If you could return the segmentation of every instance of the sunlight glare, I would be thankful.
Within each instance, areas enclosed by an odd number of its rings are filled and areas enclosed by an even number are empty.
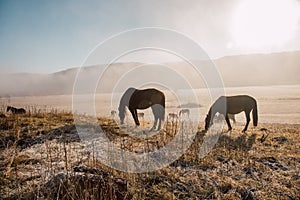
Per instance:
[[[238,5],[233,15],[232,24],[231,30],[234,41],[237,46],[252,47],[266,47],[277,46],[285,43],[291,39],[295,33],[300,16],[300,8],[298,0],[245,0]]]

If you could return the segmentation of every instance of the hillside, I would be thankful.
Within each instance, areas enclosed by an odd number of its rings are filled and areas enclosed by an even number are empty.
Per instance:
[[[233,86],[251,86],[274,85],[289,85],[300,84],[299,73],[300,75],[300,52],[298,51],[296,52],[275,53],[271,54],[255,54],[251,55],[231,56],[222,58],[214,61],[220,70],[226,86],[230,87]]]
[[[300,84],[299,73],[300,75],[300,51],[294,52],[287,52],[267,54],[240,55],[236,56],[229,56],[214,60],[213,61],[219,70],[226,87],[253,86],[280,85],[293,85]],[[0,96],[7,96],[42,95],[72,94],[75,79],[79,68],[73,68],[50,74],[31,74],[27,73],[11,74],[0,74]],[[126,73],[143,63],[129,63],[115,63],[105,72],[108,74],[102,81],[102,87],[98,88],[98,92],[110,92],[118,80]],[[166,63],[180,74],[189,78],[189,81],[197,83],[195,87],[205,87],[203,80],[199,80],[192,71],[188,70],[186,63],[178,62],[176,63]],[[97,73],[101,74],[107,65],[101,65],[97,66],[92,66],[81,68],[81,77],[80,82],[84,87],[88,87],[90,82],[90,75]],[[179,89],[184,89],[181,83],[173,81],[175,87]],[[161,73],[157,77],[169,76],[167,73]],[[201,64],[205,64],[205,62],[198,62]],[[141,76],[140,79],[146,78]]]

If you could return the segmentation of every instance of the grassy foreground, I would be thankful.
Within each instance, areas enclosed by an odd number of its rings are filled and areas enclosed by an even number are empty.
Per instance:
[[[90,152],[84,149],[74,125],[73,114],[66,112],[53,111],[47,113],[39,112],[33,112],[23,115],[0,118],[0,198],[5,199],[300,199],[300,125],[261,124],[256,128],[250,127],[246,134],[241,133],[244,124],[238,124],[234,126],[234,130],[229,133],[224,132],[211,152],[203,158],[198,157],[199,149],[205,136],[203,130],[204,124],[200,123],[193,143],[189,148],[179,159],[168,166],[153,172],[137,174],[121,172],[107,167],[95,158],[95,152]],[[116,127],[113,120],[102,118],[99,122],[109,139],[124,149],[134,152],[147,152],[160,148],[169,143],[177,132],[176,128],[166,126],[158,135],[148,138],[146,143],[143,139],[124,134]]]

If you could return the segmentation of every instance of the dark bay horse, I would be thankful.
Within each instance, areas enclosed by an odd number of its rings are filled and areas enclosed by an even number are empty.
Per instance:
[[[240,95],[236,96],[227,96],[229,97],[222,96],[217,99],[211,107],[206,117],[205,122],[205,130],[209,130],[208,129],[213,123],[213,119],[216,113],[220,113],[220,114],[224,115],[226,121],[228,126],[228,131],[232,130],[228,114],[237,114],[243,111],[245,112],[246,118],[246,124],[243,130],[244,133],[247,129],[250,121],[250,113],[252,110],[253,124],[255,126],[257,126],[258,120],[257,107],[257,103],[255,99],[254,98],[247,95]]]
[[[161,122],[164,121],[165,113],[165,98],[164,94],[160,91],[152,88],[148,89],[139,90],[134,88],[130,88],[125,91],[125,92],[121,98],[119,106],[119,115],[121,123],[122,124],[124,124],[125,112],[125,107],[129,107],[128,108],[132,115],[134,119],[136,126],[139,126],[140,124],[138,117],[137,109],[148,109],[150,106],[154,115],[154,122],[153,126],[151,130],[154,130],[156,127],[158,119],[159,121],[158,128],[156,129],[160,130],[161,128]]]
[[[17,108],[9,106],[7,106],[6,112],[8,112],[10,111],[14,114],[25,114],[26,112],[27,111],[23,108]]]

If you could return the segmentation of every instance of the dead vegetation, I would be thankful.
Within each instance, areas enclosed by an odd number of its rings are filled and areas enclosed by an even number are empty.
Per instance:
[[[300,125],[259,124],[259,128],[250,128],[246,134],[241,134],[242,126],[237,125],[232,132],[222,133],[216,145],[206,157],[199,158],[198,153],[204,137],[203,124],[200,123],[198,132],[191,145],[180,158],[164,168],[151,172],[138,174],[121,172],[107,167],[95,158],[95,152],[87,151],[78,136],[73,120],[72,113],[53,110],[49,112],[42,112],[34,109],[24,115],[10,116],[0,119],[0,195],[2,199],[250,199],[300,199],[300,152]],[[191,124],[183,129],[173,127],[172,123],[167,124],[163,130],[146,138],[131,135],[118,128],[114,120],[101,118],[99,124],[109,139],[127,151],[138,152],[149,152],[161,148],[172,140],[175,134],[184,134],[199,126],[196,124]],[[179,121],[175,126],[180,126]]]

